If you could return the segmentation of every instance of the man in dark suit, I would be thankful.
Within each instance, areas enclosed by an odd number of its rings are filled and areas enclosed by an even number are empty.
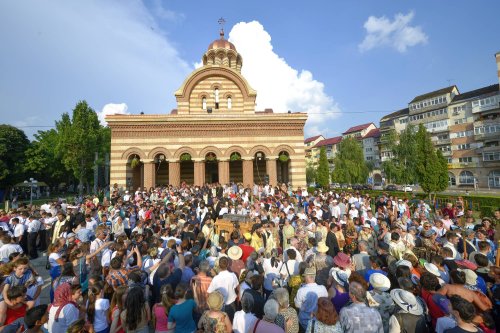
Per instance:
[[[330,229],[327,235],[326,240],[326,245],[327,245],[329,249],[328,248],[327,254],[333,258],[340,250],[337,238],[334,232],[335,232],[336,227],[337,229],[338,227],[335,223],[331,223],[330,225]]]

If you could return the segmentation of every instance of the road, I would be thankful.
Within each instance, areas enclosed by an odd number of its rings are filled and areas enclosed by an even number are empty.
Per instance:
[[[42,277],[44,282],[41,293],[40,298],[40,304],[50,304],[50,283],[51,281],[49,271],[45,267],[47,258],[46,253],[39,252],[39,257],[34,260],[30,260],[30,263],[41,277]]]

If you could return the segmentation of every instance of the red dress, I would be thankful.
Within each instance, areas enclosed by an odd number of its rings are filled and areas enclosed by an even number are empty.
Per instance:
[[[19,308],[14,308],[7,307],[6,315],[6,319],[4,323],[4,325],[8,325],[8,324],[12,323],[18,319],[24,317],[26,313],[27,306],[26,304],[22,304]]]

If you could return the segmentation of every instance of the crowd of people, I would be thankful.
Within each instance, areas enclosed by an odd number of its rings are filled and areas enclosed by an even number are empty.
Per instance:
[[[256,185],[244,187],[240,184],[193,186],[184,185],[177,187],[138,188],[135,192],[111,186],[109,198],[88,197],[72,204],[61,201],[47,202],[39,207],[22,204],[8,212],[0,211],[0,273],[1,277],[0,332],[99,333],[235,332],[242,333],[306,332],[310,333],[495,332],[498,325],[500,297],[496,226],[500,224],[500,210],[496,210],[493,217],[479,218],[461,198],[440,208],[416,197],[396,197],[386,194],[375,197],[348,190],[322,191],[293,190],[285,186]],[[250,222],[235,222],[231,233],[219,230],[217,222],[228,214],[245,215]],[[44,253],[51,282],[45,285],[40,273],[30,261]],[[42,288],[50,288],[50,304],[40,304]]]

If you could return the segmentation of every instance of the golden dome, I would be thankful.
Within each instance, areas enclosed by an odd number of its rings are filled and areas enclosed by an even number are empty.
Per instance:
[[[208,47],[208,51],[214,49],[220,49],[218,48],[230,49],[236,51],[236,47],[230,42],[224,38],[224,33],[223,29],[221,29],[220,34],[220,39],[218,39],[212,42]]]

